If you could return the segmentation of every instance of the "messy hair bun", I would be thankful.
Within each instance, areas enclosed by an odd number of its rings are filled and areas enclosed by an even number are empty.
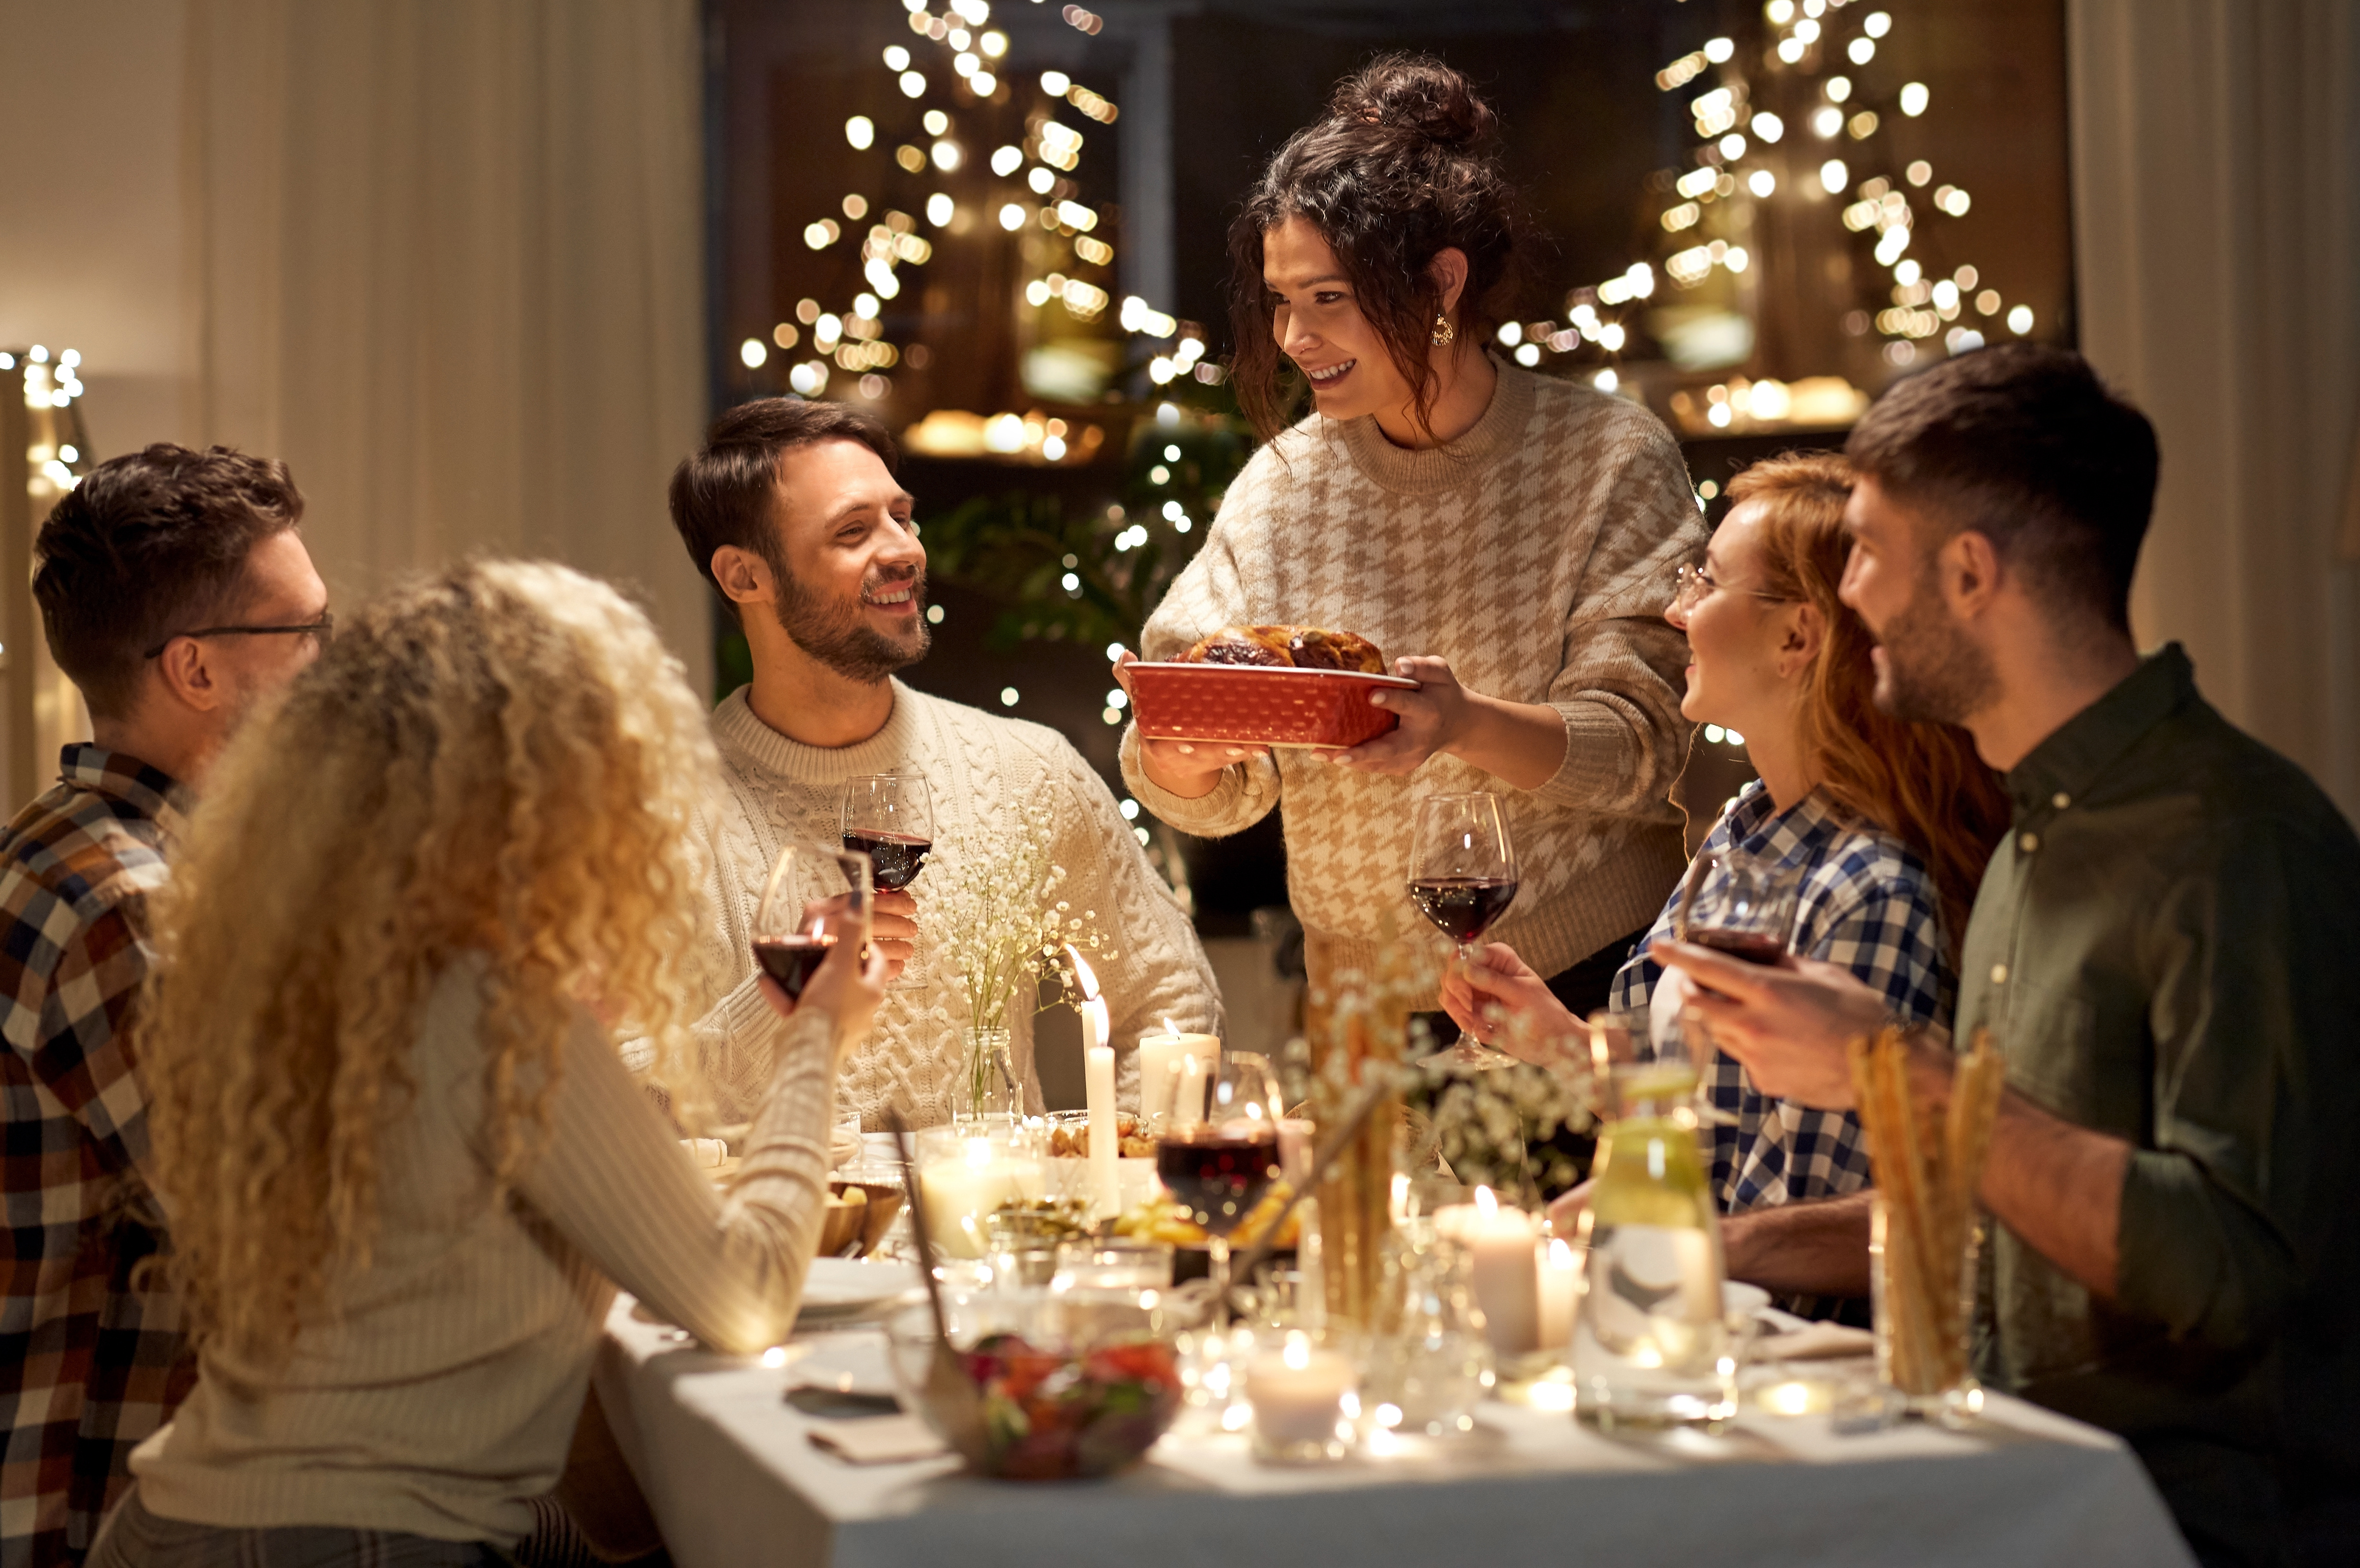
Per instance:
[[[1414,134],[1441,148],[1473,151],[1487,146],[1497,134],[1498,117],[1462,74],[1427,57],[1394,53],[1382,58],[1338,83],[1328,103],[1331,120],[1360,122],[1383,130]]]
[[[1229,230],[1236,389],[1241,408],[1265,440],[1285,427],[1296,387],[1282,384],[1283,360],[1272,333],[1274,305],[1262,282],[1264,236],[1292,217],[1309,222],[1331,248],[1361,310],[1414,393],[1414,416],[1423,425],[1438,386],[1427,349],[1441,298],[1427,271],[1438,252],[1455,247],[1467,256],[1468,277],[1450,320],[1473,343],[1491,338],[1525,229],[1520,205],[1495,157],[1499,117],[1463,74],[1429,56],[1396,52],[1380,57],[1336,86],[1326,119],[1298,132],[1273,156]]]

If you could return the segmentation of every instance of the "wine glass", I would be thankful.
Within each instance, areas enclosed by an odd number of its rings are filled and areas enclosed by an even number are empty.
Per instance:
[[[929,794],[923,779],[889,774],[854,777],[847,781],[841,802],[841,831],[845,850],[865,854],[871,859],[875,888],[883,892],[906,888],[918,876],[934,840],[934,820]]]
[[[1602,1008],[1590,1014],[1587,1025],[1601,1119],[1615,1121],[1667,1115],[1693,1102],[1699,1083],[1699,1069],[1690,1055],[1685,1031],[1677,1027],[1657,1029],[1648,1011],[1623,1012]]]
[[[1734,849],[1699,855],[1687,881],[1687,897],[1674,921],[1680,938],[1757,964],[1774,964],[1787,949],[1797,912],[1799,875]]]
[[[1509,908],[1520,886],[1515,854],[1497,797],[1490,792],[1434,795],[1417,801],[1407,887],[1410,898],[1426,919],[1453,941],[1460,963],[1470,962],[1475,945]],[[1485,1071],[1511,1065],[1517,1060],[1463,1033],[1441,1060],[1462,1069]]]
[[[830,949],[843,940],[865,946],[869,936],[872,887],[869,857],[812,843],[790,843],[781,852],[768,878],[752,929],[751,944],[757,964],[796,1000]]]
[[[1229,1055],[1211,1074],[1203,1072],[1193,1056],[1183,1055],[1174,1064],[1173,1107],[1157,1138],[1157,1173],[1164,1187],[1187,1207],[1191,1219],[1207,1233],[1215,1318],[1224,1315],[1229,1287],[1230,1236],[1280,1176],[1283,1103],[1266,1057],[1242,1052]]]

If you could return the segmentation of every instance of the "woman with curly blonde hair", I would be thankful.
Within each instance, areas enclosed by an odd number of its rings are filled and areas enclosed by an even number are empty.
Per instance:
[[[606,585],[554,565],[471,563],[393,593],[369,608],[221,759],[158,924],[165,962],[141,1038],[160,1187],[171,1218],[175,1269],[200,1334],[200,1381],[175,1421],[134,1454],[135,1486],[91,1558],[102,1564],[502,1562],[563,1467],[603,1320],[617,1284],[721,1351],[752,1354],[789,1332],[823,1214],[835,1072],[880,999],[881,959],[861,973],[848,943],[823,964],[792,1015],[733,1191],[720,1201],[617,1056],[611,1018],[654,1040],[660,1077],[684,1061],[682,963],[696,950],[698,873],[684,833],[716,771],[704,715],[647,621]]]
[[[1853,474],[1840,456],[1795,453],[1754,464],[1731,484],[1732,506],[1700,564],[1684,569],[1667,620],[1688,636],[1686,717],[1739,733],[1761,777],[1739,793],[1704,843],[1702,853],[1765,865],[1797,886],[1798,910],[1787,944],[1794,953],[1841,964],[1880,990],[1897,1017],[1947,1022],[1955,996],[1955,949],[1986,861],[2009,816],[2005,792],[1962,729],[1896,720],[1874,706],[1874,637],[1839,594],[1852,545],[1843,521]],[[1797,1312],[1865,1317],[1868,1156],[1852,1114],[1810,1110],[1760,1094],[1734,1059],[1715,1052],[1704,1071],[1709,1095],[1722,1119],[1707,1136],[1731,1273],[1786,1294]],[[1580,1027],[1508,947],[1493,945],[1480,963],[1445,982],[1445,1005],[1474,1031],[1490,1036],[1502,1014],[1524,1013],[1544,1038]],[[1613,977],[1615,1008],[1653,1014],[1659,1033],[1677,1012],[1685,979],[1668,983],[1642,942]],[[1676,892],[1647,937],[1667,934],[1681,896]],[[1696,896],[1710,897],[1724,871],[1710,865]]]

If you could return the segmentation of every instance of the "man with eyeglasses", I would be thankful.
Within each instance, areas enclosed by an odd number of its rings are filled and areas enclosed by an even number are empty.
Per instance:
[[[0,1108],[5,1111],[5,1199],[10,1243],[0,1261],[0,1568],[81,1562],[102,1515],[126,1485],[127,1454],[166,1420],[193,1378],[178,1305],[162,1279],[163,1225],[141,1171],[148,1151],[145,1097],[135,1065],[134,1013],[151,964],[144,902],[165,882],[171,841],[212,761],[253,705],[308,665],[332,630],[326,591],[297,532],[303,503],[284,464],[217,447],[202,452],[161,444],[101,464],[56,506],[37,538],[34,587],[52,655],[85,697],[95,740],[64,747],[59,782],[19,811],[0,834]]]

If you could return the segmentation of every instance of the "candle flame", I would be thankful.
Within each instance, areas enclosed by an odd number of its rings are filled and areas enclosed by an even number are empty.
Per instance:
[[[1067,943],[1066,950],[1074,967],[1076,981],[1085,1001],[1096,1001],[1099,996],[1098,985],[1093,971],[1077,949]]]
[[[1488,1219],[1497,1213],[1498,1203],[1495,1194],[1488,1185],[1479,1185],[1474,1192],[1474,1203],[1480,1215]]]
[[[1176,1039],[1180,1033],[1167,1015],[1163,1020],[1164,1034]]]
[[[1311,1350],[1308,1335],[1300,1331],[1290,1331],[1286,1336],[1282,1355],[1283,1364],[1292,1370],[1302,1370],[1307,1367]]]
[[[1548,1244],[1550,1267],[1568,1269],[1574,1264],[1574,1255],[1572,1249],[1567,1241],[1561,1238],[1552,1238]]]

